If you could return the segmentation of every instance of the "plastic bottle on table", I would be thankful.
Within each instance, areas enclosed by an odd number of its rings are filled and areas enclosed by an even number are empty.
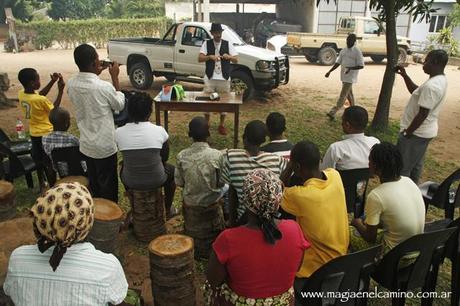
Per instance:
[[[26,138],[24,125],[22,121],[19,118],[17,119],[16,128],[18,139],[24,139]]]

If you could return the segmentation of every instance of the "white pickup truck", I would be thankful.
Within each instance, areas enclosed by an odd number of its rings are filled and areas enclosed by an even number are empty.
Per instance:
[[[199,50],[204,41],[212,37],[210,33],[211,23],[186,22],[172,25],[163,38],[123,38],[110,40],[107,47],[110,59],[126,66],[131,83],[136,89],[146,89],[151,86],[154,77],[162,76],[171,81],[175,80],[202,83],[205,72],[205,64],[198,62]],[[254,94],[255,90],[268,91],[277,87],[282,84],[287,84],[289,80],[289,64],[288,57],[279,53],[245,44],[239,36],[229,26],[223,25],[223,38],[233,44],[238,54],[238,64],[232,64],[232,86],[244,90],[243,99],[246,100]]]
[[[386,46],[386,38],[383,30],[373,18],[356,16],[354,17],[342,17],[339,22],[337,30],[335,34],[307,33],[293,32],[287,33],[287,48],[284,47],[283,53],[287,53],[291,47],[296,53],[304,55],[309,62],[318,62],[323,65],[333,65],[336,60],[338,51],[346,47],[346,38],[349,33],[354,33],[357,37],[357,44],[364,56],[370,56],[374,62],[381,62],[385,58],[387,53]],[[409,38],[398,36],[397,38],[399,53],[399,62],[406,62],[407,55],[411,53]]]

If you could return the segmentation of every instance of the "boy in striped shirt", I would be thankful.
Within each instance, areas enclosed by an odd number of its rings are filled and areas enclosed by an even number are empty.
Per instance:
[[[260,147],[265,141],[267,134],[267,129],[265,124],[259,120],[255,120],[248,123],[245,128],[243,136],[244,149],[230,149],[225,152],[221,159],[222,180],[231,186],[229,199],[230,205],[230,225],[239,224],[244,221],[245,207],[242,202],[242,189],[243,181],[246,175],[256,169],[269,169],[277,175],[281,174],[285,167],[287,162],[285,159],[278,155],[261,151]]]

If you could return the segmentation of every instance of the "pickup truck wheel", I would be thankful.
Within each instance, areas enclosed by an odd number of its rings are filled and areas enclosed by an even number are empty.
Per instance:
[[[328,66],[332,65],[336,62],[337,58],[337,53],[335,49],[332,47],[329,46],[321,48],[318,54],[320,64],[323,65],[328,65]]]
[[[398,50],[399,53],[398,58],[398,63],[406,63],[407,59],[407,50],[405,48],[401,47],[399,47]]]
[[[305,53],[305,57],[308,62],[312,63],[316,63],[318,60],[319,59],[315,56],[310,55],[306,54]]]
[[[370,56],[373,61],[373,62],[377,63],[381,63],[385,58],[385,56],[381,55],[372,55]]]
[[[137,89],[146,89],[150,88],[153,82],[153,74],[148,63],[144,62],[138,62],[131,67],[129,76],[131,84]]]
[[[237,70],[232,72],[231,77],[231,91],[239,92],[243,92],[243,101],[246,101],[253,97],[255,91],[254,84],[254,83],[251,77],[246,72],[239,70]]]

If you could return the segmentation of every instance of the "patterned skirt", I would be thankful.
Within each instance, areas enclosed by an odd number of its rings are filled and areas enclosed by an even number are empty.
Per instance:
[[[218,288],[214,289],[211,288],[210,284],[206,281],[203,287],[204,291],[204,298],[206,306],[293,306],[295,301],[294,296],[294,291],[293,286],[287,291],[279,295],[274,296],[266,298],[257,298],[257,299],[240,296],[236,293],[225,283]]]

